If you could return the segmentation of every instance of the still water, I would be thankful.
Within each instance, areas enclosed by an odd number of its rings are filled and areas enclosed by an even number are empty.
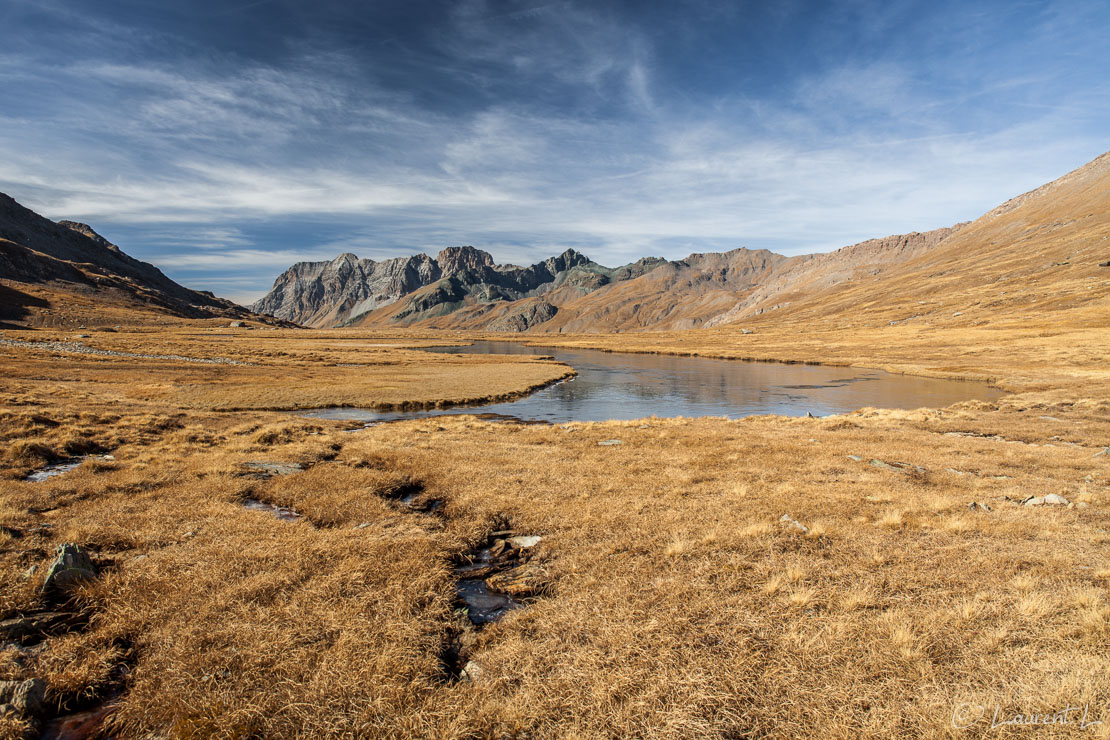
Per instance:
[[[447,353],[548,355],[576,369],[577,377],[545,388],[519,400],[461,408],[402,411],[380,411],[348,408],[315,410],[308,415],[323,418],[380,421],[420,418],[446,414],[495,414],[524,420],[557,423],[576,421],[630,420],[653,416],[666,417],[723,416],[733,418],[762,414],[825,416],[865,407],[900,408],[941,407],[965,400],[995,400],[1003,393],[982,383],[897,375],[875,370],[809,365],[800,365],[660,355],[613,353],[591,350],[525,346],[514,342],[477,342],[468,346],[428,348],[428,351]]]

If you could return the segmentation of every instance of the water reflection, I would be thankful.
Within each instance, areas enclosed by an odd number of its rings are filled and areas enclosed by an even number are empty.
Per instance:
[[[317,417],[382,421],[427,417],[451,413],[498,414],[522,419],[561,423],[571,421],[631,420],[650,416],[670,417],[724,416],[732,418],[761,414],[804,416],[808,413],[819,416],[849,411],[868,406],[887,408],[941,407],[969,399],[992,400],[1002,396],[1001,391],[980,383],[888,374],[882,371],[809,365],[747,362],[696,357],[619,353],[589,350],[526,346],[513,342],[477,342],[470,346],[430,348],[426,351],[448,353],[549,355],[575,368],[579,375],[515,401],[452,409],[380,412],[357,409],[328,409],[309,412]]]

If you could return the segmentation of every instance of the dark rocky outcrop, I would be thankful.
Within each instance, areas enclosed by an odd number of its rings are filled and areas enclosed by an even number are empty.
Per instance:
[[[69,289],[115,302],[159,309],[182,317],[203,318],[219,316],[246,317],[249,313],[241,307],[206,292],[193,291],[176,283],[151,264],[132,258],[86,224],[72,221],[54,222],[26,208],[7,195],[0,193],[0,277],[15,282],[41,285],[64,284]]]
[[[491,331],[523,332],[554,317],[558,310],[554,305],[541,300],[536,302],[526,303],[516,307],[509,312],[490,323],[487,328]]]
[[[79,545],[74,543],[63,543],[57,547],[54,560],[51,565],[45,579],[43,586],[43,591],[49,594],[64,595],[78,586],[96,578],[98,573],[97,567],[92,561],[87,551]]]

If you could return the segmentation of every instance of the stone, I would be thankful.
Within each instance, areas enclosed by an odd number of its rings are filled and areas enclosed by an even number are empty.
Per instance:
[[[233,321],[228,324],[229,328],[241,328],[244,326],[244,322],[240,321]]]
[[[877,459],[872,459],[869,463],[873,466],[882,469],[905,474],[916,473],[923,476],[927,472],[924,467],[913,464],[902,462],[887,462]]]
[[[76,543],[63,543],[56,548],[55,557],[46,576],[43,586],[43,591],[64,594],[81,584],[95,579],[98,574],[97,568],[92,562],[86,550]]]
[[[515,549],[525,549],[536,546],[543,538],[540,536],[515,536],[517,537],[512,537],[507,540],[508,544]]]
[[[9,618],[0,622],[0,639],[16,642],[22,642],[36,639],[45,634],[59,631],[69,625],[71,619],[70,615],[57,612],[40,612],[35,614]]]
[[[1105,455],[1110,457],[1110,445],[1108,447],[1096,453],[1092,457],[1097,457]]]
[[[979,511],[989,513],[993,510],[988,504],[976,502],[972,502],[968,505],[968,509],[972,511]]]
[[[753,330],[749,329],[741,329],[741,333],[744,335],[749,335],[754,333]]]
[[[1099,265],[1101,267],[1110,267],[1110,261],[1100,262]]]
[[[21,681],[12,680],[6,681],[0,681],[0,704],[8,704],[19,714],[25,717],[39,717],[43,715],[46,684],[42,679],[34,678]]]
[[[795,531],[805,535],[809,532],[808,527],[786,514],[784,514],[779,521],[784,527],[791,531]]]
[[[861,456],[857,455],[848,455],[847,457],[851,460],[856,462],[860,462],[864,459]]]
[[[482,672],[481,666],[475,661],[472,660],[467,662],[460,672],[460,679],[464,680],[475,681],[479,680]]]
[[[608,446],[621,445],[623,440],[616,439],[611,439],[598,442],[598,446]]]
[[[505,594],[512,597],[524,597],[536,595],[545,591],[549,583],[547,571],[541,566],[530,562],[490,576],[484,581],[489,590]]]
[[[1021,503],[1025,506],[1063,505],[1065,506],[1069,504],[1067,499],[1057,494],[1047,494],[1049,495],[1038,497],[1031,497],[1025,500]]]

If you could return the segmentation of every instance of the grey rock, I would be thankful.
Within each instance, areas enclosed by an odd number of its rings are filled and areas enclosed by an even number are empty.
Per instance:
[[[0,639],[16,642],[24,642],[38,638],[45,634],[50,634],[64,631],[70,624],[72,620],[71,615],[59,612],[41,612],[33,614],[9,618],[0,622]]]
[[[910,463],[900,462],[888,462],[877,459],[871,459],[869,465],[882,469],[905,474],[916,473],[923,476],[927,471],[924,467]]]
[[[44,592],[63,594],[82,584],[95,579],[98,574],[97,567],[93,563],[86,550],[76,543],[63,543],[56,548],[55,557],[46,576],[43,587]]]
[[[482,672],[481,666],[476,662],[472,660],[466,663],[460,673],[460,678],[464,680],[473,681],[477,681],[480,679]]]
[[[542,539],[542,537],[533,535],[534,536],[517,536],[508,538],[507,541],[509,545],[516,549],[525,549],[533,547],[539,543]]]
[[[43,715],[46,684],[42,679],[34,678],[21,681],[0,681],[0,704],[10,705],[16,713],[26,717],[39,717]]]
[[[613,446],[622,444],[622,440],[618,439],[611,439],[598,442],[598,446]]]
[[[1021,503],[1025,506],[1065,505],[1066,507],[1069,503],[1067,499],[1057,494],[1049,494],[1045,496],[1031,497],[1026,499]]]
[[[241,328],[245,326],[244,322],[240,321],[233,321],[228,324],[229,328]]]
[[[849,459],[856,462],[862,462],[863,458],[861,456],[857,455],[847,455],[848,459]]]
[[[754,333],[753,330],[744,328],[745,329],[741,329],[741,334],[745,335],[749,335]]]
[[[972,502],[968,505],[968,509],[972,511],[979,511],[989,513],[993,510],[989,505],[989,504],[977,502]]]
[[[786,514],[784,514],[779,521],[786,529],[804,534],[808,533],[809,529],[798,521]]]

